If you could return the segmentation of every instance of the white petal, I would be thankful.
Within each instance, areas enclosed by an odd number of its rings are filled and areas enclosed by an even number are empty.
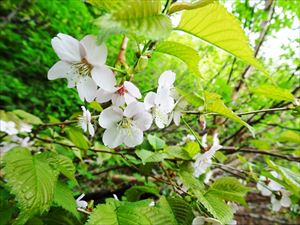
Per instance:
[[[173,116],[173,120],[176,126],[179,126],[180,124],[181,112],[177,111],[174,111]]]
[[[117,107],[113,106],[107,108],[102,111],[99,117],[99,122],[100,126],[104,128],[108,128],[112,127],[118,122],[122,119],[123,115],[123,114],[122,110]]]
[[[155,104],[156,94],[157,96],[157,94],[153,92],[148,92],[150,93],[147,93],[146,97],[145,95],[144,103],[146,110],[148,110],[152,108]]]
[[[263,184],[259,183],[257,183],[257,189],[260,190],[262,195],[265,196],[271,196],[272,192],[268,189]]]
[[[283,196],[280,202],[283,207],[290,207],[291,203],[291,201],[289,197],[285,196]]]
[[[124,144],[129,147],[133,147],[138,145],[142,143],[143,141],[143,132],[138,128],[134,126],[133,126],[130,128],[126,129],[126,133],[124,135]]]
[[[92,124],[93,123],[88,123],[88,127],[89,133],[91,136],[94,136],[95,132],[95,130]]]
[[[138,88],[132,83],[127,81],[125,81],[124,84],[125,89],[134,97],[139,99],[140,98],[142,97],[140,92]]]
[[[134,124],[140,129],[143,131],[147,130],[151,127],[152,123],[152,121],[153,119],[151,114],[145,111],[145,112],[140,113],[135,116],[134,115],[133,121],[134,119]]]
[[[112,104],[118,106],[124,106],[125,102],[125,99],[123,95],[119,95],[118,93],[114,93],[112,96]]]
[[[155,123],[157,126],[157,127],[161,129],[165,127],[165,125],[161,119],[160,118],[156,116],[155,119]]]
[[[280,210],[281,206],[280,201],[275,198],[277,197],[273,196],[271,197],[272,209],[272,210],[276,212]]]
[[[106,129],[103,135],[103,141],[104,145],[109,147],[111,148],[115,148],[121,144],[122,144],[124,137],[122,129],[120,129],[115,126],[112,127],[108,129]]]
[[[137,99],[128,93],[124,93],[124,99],[126,103],[126,104],[130,104],[130,103],[138,101],[137,100]]]
[[[105,45],[104,44],[100,45],[97,45],[95,36],[90,35],[88,35],[84,37],[80,42],[84,47],[86,51],[86,58],[87,60],[90,64],[95,65],[101,66],[105,64],[107,56],[107,49]]]
[[[175,80],[176,74],[174,72],[170,71],[166,71],[162,73],[160,77],[158,82],[159,84],[159,86],[171,87],[173,84]]]
[[[172,111],[175,105],[174,99],[172,97],[163,95],[157,94],[157,96],[155,100],[155,104],[159,106],[161,109],[165,111],[165,113],[168,113]]]
[[[192,224],[193,225],[204,225],[205,222],[204,217],[200,216],[198,216],[194,218]]]
[[[115,76],[111,70],[105,66],[100,66],[102,67],[96,66],[92,69],[91,74],[91,75],[93,79],[99,87],[109,92],[114,92],[115,90],[116,80]]]
[[[129,118],[130,118],[136,115],[145,111],[145,108],[143,103],[139,102],[134,102],[130,103],[125,109],[124,112],[124,116],[128,117]]]
[[[108,92],[102,89],[98,89],[96,96],[96,100],[97,102],[102,103],[107,102],[111,100],[113,94],[112,92]]]
[[[68,87],[70,88],[74,87],[76,82],[78,78],[78,74],[76,73],[72,67],[72,65],[66,62],[62,61],[58,61],[57,63],[52,66],[48,72],[48,79],[51,80],[57,79],[60,78],[66,78],[68,81]]]
[[[64,61],[71,62],[77,62],[81,61],[82,55],[82,51],[81,49],[82,47],[79,41],[74,38],[70,36],[65,34],[60,33],[50,41],[54,50],[60,59]]]
[[[276,182],[272,180],[271,179],[268,185],[269,188],[274,191],[278,191],[283,187],[281,185]]]
[[[93,79],[89,78],[91,77],[85,76],[87,77],[82,77],[78,80],[77,84],[77,88],[80,99],[83,101],[86,99],[87,102],[90,102],[94,100],[96,96],[97,88],[97,86]]]

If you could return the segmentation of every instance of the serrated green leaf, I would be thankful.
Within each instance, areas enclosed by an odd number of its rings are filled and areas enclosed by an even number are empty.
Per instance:
[[[142,160],[143,164],[145,164],[151,162],[160,162],[164,160],[164,159],[168,157],[169,156],[165,153],[158,152],[154,152],[142,149],[143,150],[136,150],[135,152],[140,159]]]
[[[149,134],[147,137],[147,139],[150,144],[153,148],[155,150],[163,149],[165,145],[165,141],[160,138],[156,137],[158,136],[152,135]]]
[[[221,5],[217,3],[212,3],[200,8],[195,9],[191,10],[186,10],[182,15],[180,23],[176,29],[181,30],[188,33],[193,35],[228,52],[261,70],[266,73],[265,69],[263,67],[254,57],[253,50],[249,46],[248,38],[246,36],[242,28],[241,27],[240,22]]]
[[[232,120],[237,122],[248,128],[249,130],[252,134],[254,137],[255,133],[254,128],[245,122],[230,109],[226,107],[223,101],[222,100],[220,95],[214,93],[206,92],[205,90],[204,94],[205,98],[205,102],[206,110],[210,112],[214,112],[227,117]]]
[[[66,184],[65,184],[61,182],[57,182],[54,194],[54,202],[59,206],[63,208],[67,211],[71,213],[73,215],[78,219],[79,219],[79,214],[77,210],[77,207],[76,202],[71,191]]]
[[[43,124],[42,120],[36,116],[27,112],[26,112],[22,110],[14,110],[13,113],[24,120],[26,122],[30,124],[34,124],[36,125]]]
[[[246,194],[250,189],[242,185],[236,178],[230,177],[223,177],[218,179],[212,184],[207,193],[214,195],[222,199],[239,203],[246,205],[246,203],[244,198]]]
[[[203,99],[198,96],[197,95],[185,92],[185,91],[178,88],[176,88],[176,89],[180,95],[182,95],[185,99],[185,100],[191,104],[196,107],[202,106],[204,103]]]
[[[197,0],[199,1],[191,2],[192,3],[184,2],[176,2],[171,5],[168,11],[168,14],[172,14],[179,11],[185,10],[189,10],[198,8],[206,6],[207,4],[211,4],[213,2],[217,0]]]
[[[101,204],[97,205],[96,209],[94,209],[90,216],[88,222],[87,221],[86,225],[117,225],[119,224],[117,216],[115,212],[115,207],[111,206],[113,205],[104,204]]]
[[[168,213],[170,218],[174,218],[172,225],[177,225],[175,224],[182,225],[191,225],[194,216],[192,210],[190,206],[187,202],[180,198],[166,198],[162,196],[158,203],[158,207],[160,207],[165,211]]]
[[[156,46],[155,51],[162,53],[163,53],[177,57],[185,63],[193,74],[199,77],[201,77],[201,75],[199,71],[199,65],[200,57],[196,50],[190,47],[177,42],[169,41],[163,41],[165,42],[161,42]]]
[[[125,194],[127,198],[127,200],[131,202],[138,201],[140,199],[141,195],[145,193],[149,193],[154,195],[159,196],[159,191],[156,187],[146,186],[138,186],[136,185],[126,190]]]
[[[53,171],[46,161],[41,158],[37,157],[39,155],[32,156],[29,150],[25,148],[14,148],[5,154],[4,159],[5,166],[4,167],[5,179],[7,179],[8,185],[11,189],[11,193],[15,195],[19,205],[21,212],[16,220],[14,224],[24,224],[32,214],[40,214],[48,210],[53,199],[56,181],[57,179],[57,173]]]
[[[124,1],[119,1],[117,6],[112,8],[109,13],[97,19],[96,24],[100,26],[102,36],[101,40],[105,39],[108,35],[116,33],[124,33],[138,38],[142,38],[154,40],[158,40],[167,37],[171,31],[172,28],[171,21],[169,17],[161,13],[161,1],[153,1],[133,0],[128,4]]]
[[[291,92],[289,90],[274,86],[270,85],[263,85],[259,87],[254,89],[253,90],[254,93],[265,96],[266,98],[275,99],[273,100],[293,101],[295,98]]]
[[[72,142],[74,145],[81,149],[83,149],[87,150],[89,147],[89,143],[87,139],[84,135],[81,130],[74,127],[69,127],[65,129],[65,131],[68,137]]]

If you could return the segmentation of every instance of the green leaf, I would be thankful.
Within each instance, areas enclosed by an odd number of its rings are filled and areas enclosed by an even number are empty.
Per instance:
[[[145,193],[149,193],[154,195],[159,196],[159,191],[156,187],[146,186],[138,186],[136,185],[130,188],[131,189],[126,190],[125,194],[127,198],[127,200],[131,202],[138,201],[143,194]]]
[[[42,120],[36,116],[27,112],[26,112],[22,110],[14,110],[13,113],[17,115],[17,116],[21,118],[26,122],[31,124],[40,125],[38,124],[43,124]]]
[[[178,88],[176,88],[176,89],[180,95],[182,95],[185,99],[185,100],[191,104],[196,107],[198,107],[204,104],[204,103],[203,99],[198,96],[194,94],[188,93]]]
[[[206,110],[210,112],[214,112],[227,117],[232,120],[237,122],[243,125],[249,129],[253,136],[255,136],[255,132],[253,128],[248,124],[245,122],[230,109],[226,107],[223,101],[221,100],[221,96],[217,94],[204,91]]]
[[[268,98],[281,101],[294,101],[295,97],[293,95],[289,90],[274,86],[270,85],[263,85],[253,90],[254,93],[265,96],[267,98]]]
[[[230,222],[233,218],[233,213],[231,207],[227,204],[221,199],[215,196],[216,195],[212,195],[209,193],[204,195],[205,201],[206,208],[207,207],[209,203],[209,205],[213,211],[212,211],[215,218],[219,220],[222,224],[226,224]],[[201,203],[203,203],[202,201]]]
[[[54,202],[59,206],[63,208],[67,211],[71,213],[73,215],[78,219],[80,218],[78,213],[77,208],[76,202],[71,191],[66,184],[62,183],[63,182],[58,182],[56,185],[55,191],[54,194]]]
[[[192,210],[190,206],[187,202],[180,198],[167,198],[163,196],[159,201],[158,203],[158,207],[161,207],[163,211],[164,211],[169,215],[168,217],[170,218],[174,218],[172,225],[191,225],[192,221],[194,217]]]
[[[179,11],[185,10],[189,10],[198,8],[206,6],[206,5],[211,3],[217,0],[199,0],[191,3],[185,2],[176,2],[171,5],[168,11],[168,14],[172,14]]]
[[[98,18],[96,22],[101,28],[102,40],[106,38],[108,35],[116,33],[123,33],[131,35],[135,37],[154,40],[158,40],[167,37],[171,31],[172,27],[170,18],[168,16],[161,14],[161,1],[154,1],[132,0],[129,5],[126,1],[118,1],[118,5],[110,9],[110,13]]]
[[[168,147],[164,149],[164,152],[168,154],[169,157],[167,158],[176,159],[190,160],[191,158],[188,152],[183,149],[179,146],[168,146]]]
[[[5,166],[4,167],[5,178],[9,187],[11,188],[11,193],[15,195],[19,205],[21,212],[14,224],[24,224],[32,214],[40,214],[48,210],[53,199],[56,181],[57,179],[57,173],[53,171],[46,161],[36,155],[32,156],[30,151],[25,148],[14,148],[5,154],[4,159]]]
[[[156,46],[155,51],[162,53],[168,54],[176,57],[183,61],[194,75],[201,77],[201,75],[199,71],[199,65],[200,57],[196,50],[190,47],[177,42],[169,41],[163,41],[165,42],[161,42]]]
[[[267,159],[266,161],[269,166],[279,174],[280,174],[283,180],[287,185],[283,185],[294,194],[298,196],[300,195],[299,193],[300,185],[300,173],[298,172],[294,172],[289,169],[285,167],[280,166],[276,164],[272,161]]]
[[[207,193],[214,195],[222,199],[239,203],[246,205],[245,199],[244,198],[246,194],[250,189],[242,185],[236,178],[230,177],[223,177],[219,179],[218,179],[212,184]]]
[[[158,152],[154,152],[142,149],[143,150],[136,150],[135,152],[138,157],[142,160],[143,164],[145,164],[151,162],[160,162],[164,160],[164,159],[168,157],[169,156],[165,153]]]
[[[72,142],[74,145],[81,149],[83,149],[87,150],[89,147],[89,143],[87,139],[83,134],[81,130],[73,127],[69,127],[65,129],[65,131],[68,137]]]
[[[278,141],[283,142],[287,142],[298,143],[296,144],[300,145],[300,134],[296,132],[292,131],[285,131],[282,133],[281,134],[278,140]]]
[[[248,39],[240,25],[240,22],[221,5],[217,3],[212,3],[200,8],[185,11],[182,15],[180,23],[176,29],[184,31],[197,37],[224,50],[263,71],[266,72],[262,65],[254,58],[253,50],[249,46]]]
[[[194,157],[196,154],[200,152],[200,147],[198,143],[198,142],[195,141],[191,141],[187,143],[184,147],[185,151],[187,151],[189,153],[190,157]]]
[[[96,209],[94,209],[90,216],[88,222],[87,221],[86,225],[117,225],[119,224],[117,216],[115,212],[115,207],[111,205],[105,204],[100,204],[98,205],[97,205]]]
[[[155,150],[163,149],[165,145],[165,141],[161,139],[154,135],[150,135],[150,133],[147,137],[147,139],[150,144],[153,148]]]
[[[77,184],[77,182],[75,178],[75,167],[71,159],[63,155],[52,152],[43,152],[43,153],[39,155],[39,157],[43,157],[45,161],[46,161],[54,167],[61,173],[71,180]]]

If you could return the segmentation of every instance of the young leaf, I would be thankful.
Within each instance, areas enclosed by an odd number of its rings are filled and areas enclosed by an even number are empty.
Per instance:
[[[63,208],[67,211],[71,213],[73,215],[78,219],[79,219],[79,214],[77,210],[77,207],[76,202],[73,196],[71,191],[66,184],[62,183],[63,182],[58,182],[56,185],[56,186],[54,194],[54,202],[59,206]]]
[[[42,159],[36,156],[38,155],[32,156],[29,150],[25,148],[14,148],[5,154],[4,159],[5,166],[4,167],[5,178],[7,179],[8,185],[11,189],[11,193],[15,195],[20,207],[21,212],[15,223],[16,224],[20,224],[25,223],[30,216],[34,214],[40,214],[48,210],[53,199],[56,181],[57,179],[57,173],[51,169],[47,162]]]
[[[245,122],[230,109],[226,107],[224,103],[221,99],[221,96],[217,94],[213,93],[210,93],[205,91],[204,96],[205,94],[205,98],[206,110],[210,112],[214,112],[227,117],[247,127],[254,137],[255,133],[254,129],[250,126],[250,125]]]
[[[150,144],[153,148],[154,150],[158,150],[163,148],[165,145],[165,141],[161,139],[154,135],[150,135],[150,133],[147,137],[148,140]]]
[[[89,143],[87,139],[83,134],[82,131],[76,128],[72,127],[69,127],[65,129],[65,131],[68,137],[72,142],[74,145],[81,149],[83,149],[87,150],[89,147]]]
[[[165,15],[161,13],[161,1],[154,1],[132,0],[129,5],[126,1],[118,1],[118,6],[112,8],[109,13],[97,19],[96,23],[101,27],[102,40],[106,38],[109,34],[118,33],[123,33],[135,36],[135,37],[149,39],[153,40],[157,40],[168,37],[172,27],[170,18]]]
[[[43,123],[41,119],[34,115],[29,113],[22,110],[14,110],[13,113],[17,115],[17,116],[21,118],[26,122],[30,124],[33,124],[38,125]]]
[[[223,177],[219,179],[218,179],[212,184],[207,193],[214,195],[220,198],[228,201],[232,201],[246,205],[245,199],[244,198],[246,194],[250,189],[242,185],[236,178],[230,177]]]
[[[240,25],[240,22],[221,5],[217,3],[212,3],[200,8],[184,11],[180,23],[176,29],[186,32],[195,36],[228,52],[261,70],[266,73],[266,72],[262,65],[255,59],[253,55],[253,50],[249,46],[248,39]]]
[[[196,50],[190,47],[177,42],[169,41],[163,41],[165,42],[161,42],[156,46],[155,51],[162,53],[168,54],[176,57],[183,61],[188,67],[193,74],[199,77],[201,77],[201,75],[199,71],[199,66],[198,66],[200,59],[200,57]]]
[[[160,162],[164,160],[164,159],[168,157],[169,156],[165,153],[158,152],[154,152],[142,149],[143,150],[136,150],[135,152],[140,159],[142,160],[143,164],[145,164],[151,162]]]
[[[264,96],[267,98],[268,98],[281,101],[292,101],[296,98],[291,93],[289,90],[274,86],[270,85],[263,85],[253,90],[254,93]]]
[[[191,160],[191,158],[188,152],[180,147],[178,146],[168,146],[168,147],[164,149],[164,153],[165,152],[167,153],[169,157],[168,158],[188,160]]]
[[[206,5],[211,3],[217,0],[199,0],[191,3],[185,2],[176,2],[171,5],[169,11],[168,9],[168,14],[172,14],[179,11],[185,10],[189,10],[198,8],[206,6]]]

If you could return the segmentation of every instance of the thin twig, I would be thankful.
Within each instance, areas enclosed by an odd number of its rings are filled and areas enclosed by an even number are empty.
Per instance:
[[[290,161],[300,162],[300,157],[296,157],[287,155],[283,155],[276,153],[270,152],[270,150],[259,150],[251,148],[239,148],[231,146],[225,146],[219,151],[223,151],[227,153],[228,154],[232,154],[240,152],[256,154],[268,155],[271,156],[283,159]]]

